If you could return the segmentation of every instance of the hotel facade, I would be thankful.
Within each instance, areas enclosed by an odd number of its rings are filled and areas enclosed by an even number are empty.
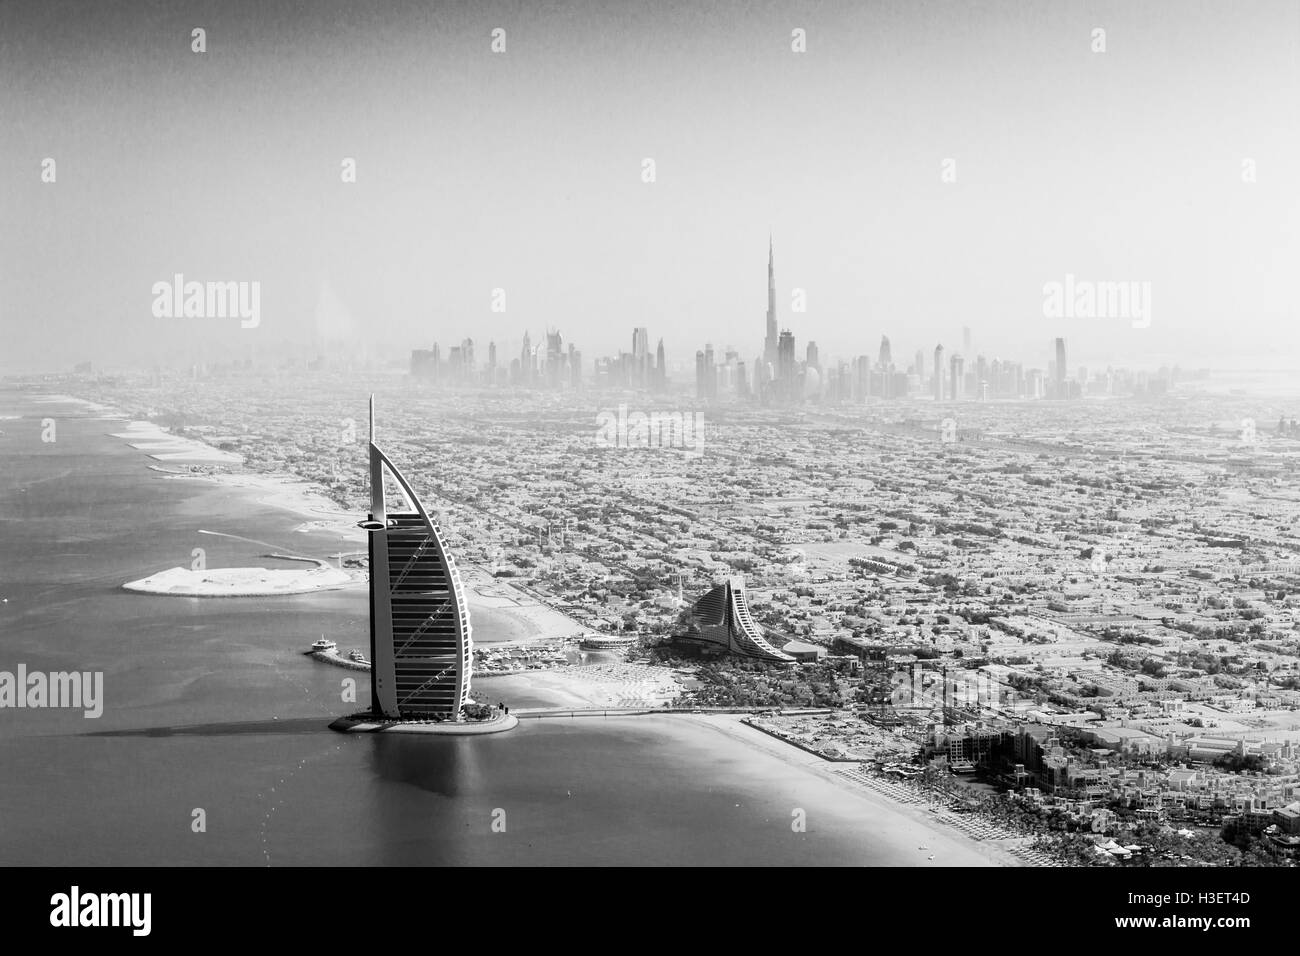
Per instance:
[[[375,442],[374,401],[371,397],[369,454],[371,502],[369,518],[359,524],[369,532],[371,670],[373,715],[392,720],[461,719],[461,707],[469,702],[472,667],[472,627],[460,575],[440,531],[400,471]],[[385,494],[385,476],[391,477],[405,497],[405,511],[390,510]]]

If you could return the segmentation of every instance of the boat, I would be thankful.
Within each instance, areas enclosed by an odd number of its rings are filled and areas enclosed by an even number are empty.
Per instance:
[[[337,648],[336,642],[330,641],[323,637],[311,645],[312,652],[323,652],[327,653],[334,652]]]
[[[348,655],[351,660],[358,663],[367,664],[369,663],[363,652],[359,649],[353,649]]]

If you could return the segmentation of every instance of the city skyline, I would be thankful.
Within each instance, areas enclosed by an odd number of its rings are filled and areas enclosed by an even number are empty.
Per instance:
[[[1295,63],[1298,10],[1280,1],[1184,16],[1178,3],[1046,8],[1026,19],[1023,2],[1004,0],[971,18],[960,4],[825,8],[803,18],[780,9],[645,12],[633,39],[606,31],[614,12],[591,4],[559,28],[542,13],[500,5],[434,15],[412,3],[330,19],[330,4],[295,12],[293,29],[240,3],[154,22],[128,5],[98,4],[54,30],[35,4],[10,5],[3,68],[26,94],[0,103],[0,119],[24,135],[1,142],[6,217],[27,227],[1,238],[0,309],[7,371],[50,370],[47,334],[61,335],[103,365],[168,365],[333,340],[359,356],[401,358],[416,341],[504,338],[510,330],[560,328],[594,356],[625,348],[626,328],[651,327],[668,342],[743,343],[753,314],[751,238],[774,232],[784,249],[774,311],[829,355],[855,354],[882,330],[928,346],[977,327],[989,355],[1065,335],[1080,362],[1244,366],[1291,364],[1300,330],[1287,276],[1299,255],[1300,186],[1286,173],[1300,158],[1300,133],[1275,119],[1300,99]],[[151,287],[174,276],[261,283],[261,323],[253,329],[231,320],[155,317]],[[1045,285],[1077,281],[1150,283],[1150,323],[1044,315]],[[190,29],[204,23],[208,52],[192,52]],[[494,54],[491,29],[506,23],[507,48]],[[152,150],[157,116],[175,123]],[[806,52],[795,52],[792,30],[806,31]],[[580,66],[567,53],[576,47],[593,51]],[[773,117],[784,117],[781,137],[767,136]]]
[[[882,335],[875,365],[867,354],[830,358],[824,367],[817,342],[807,341],[802,362],[796,357],[797,339],[792,329],[779,327],[775,305],[774,240],[769,234],[767,273],[768,303],[762,347],[750,366],[730,343],[717,350],[710,341],[695,353],[695,396],[713,403],[722,395],[779,404],[825,400],[894,399],[927,392],[937,401],[982,401],[1012,398],[1076,399],[1089,393],[1090,372],[1106,378],[1108,395],[1112,378],[1146,380],[1152,371],[1160,381],[1166,374],[1203,374],[1211,369],[1135,369],[1122,365],[1068,367],[1064,336],[1053,339],[1042,367],[1001,356],[987,356],[976,347],[971,326],[961,328],[962,352],[947,351],[941,341],[935,348],[929,379],[925,375],[924,351],[918,350],[911,365],[895,366],[889,335]],[[431,348],[411,351],[410,377],[455,385],[583,387],[585,382],[597,388],[626,388],[660,392],[668,390],[664,342],[660,337],[655,357],[650,356],[646,327],[632,329],[632,351],[595,359],[589,379],[583,380],[581,354],[571,342],[564,353],[560,330],[547,330],[545,354],[530,345],[530,334],[525,331],[519,359],[498,367],[496,339],[489,342],[489,364],[481,370],[475,366],[471,338],[449,349],[446,363],[436,341]]]

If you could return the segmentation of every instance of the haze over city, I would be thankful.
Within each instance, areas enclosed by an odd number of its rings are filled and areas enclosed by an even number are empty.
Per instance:
[[[968,325],[985,355],[1044,364],[1054,337],[1069,338],[1072,362],[1138,365],[1288,366],[1300,341],[1292,273],[1300,254],[1300,135],[1290,117],[1297,95],[1297,7],[1293,3],[909,4],[578,4],[385,5],[382,13],[348,4],[7,4],[0,13],[4,191],[0,310],[6,371],[49,371],[92,359],[101,367],[168,365],[336,343],[353,354],[403,362],[410,349],[474,337],[516,355],[523,334],[558,329],[590,357],[625,350],[630,328],[644,326],[684,368],[706,340],[752,360],[765,309],[763,266],[769,234],[775,235],[779,322],[832,359],[873,352],[882,333],[902,352],[956,342]],[[195,279],[261,283],[260,327],[219,319],[155,318],[150,287],[179,273]],[[1043,285],[1066,277],[1151,283],[1151,323],[1043,316]],[[193,27],[206,29],[206,53],[190,50]],[[492,52],[492,30],[505,25],[504,52]],[[58,163],[55,182],[41,181],[44,159]],[[493,289],[505,290],[505,312],[492,312]],[[806,52],[792,52],[793,30],[805,31]],[[806,313],[791,310],[796,288],[806,294]],[[340,177],[344,160],[355,160],[355,183]],[[644,182],[643,159],[654,159],[654,182]],[[1094,52],[1096,27],[1105,29],[1105,52]]]

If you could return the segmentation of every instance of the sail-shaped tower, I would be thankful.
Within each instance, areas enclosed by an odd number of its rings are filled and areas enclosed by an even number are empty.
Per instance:
[[[472,628],[461,579],[441,533],[403,475],[376,442],[374,396],[370,400],[369,474],[371,491],[370,515],[359,525],[369,532],[369,562],[370,646],[373,716],[389,720],[462,719],[461,706],[472,702],[469,697],[472,669]],[[406,499],[402,510],[391,510],[385,492],[385,477],[390,477]]]

